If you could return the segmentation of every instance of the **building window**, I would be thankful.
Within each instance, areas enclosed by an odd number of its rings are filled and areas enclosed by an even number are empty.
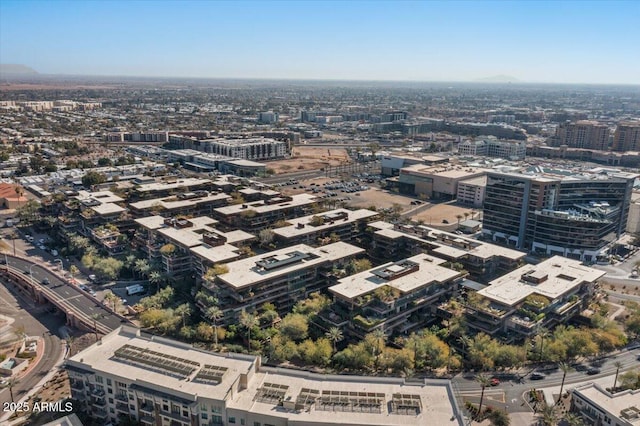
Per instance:
[[[259,422],[254,422],[254,426],[261,426],[261,423]]]
[[[96,383],[100,383],[100,384],[104,383],[104,380],[102,376],[96,376]]]
[[[107,381],[106,382],[108,386],[111,386],[112,384],[112,380],[108,378],[107,377]]]
[[[207,420],[208,418],[208,414],[203,412],[202,414],[201,412],[201,417],[203,420]]]
[[[189,412],[186,410],[182,410],[182,416],[188,418],[189,416]]]
[[[236,422],[235,417],[229,417],[229,423],[235,424]]]
[[[109,394],[113,394],[113,389],[112,388],[108,388],[108,392]]]
[[[114,408],[109,408],[110,413],[115,413],[115,412]]]
[[[111,404],[115,403],[114,402],[114,399],[112,398],[108,398],[108,402]]]
[[[222,413],[222,411],[221,407],[213,406],[212,408],[212,412],[214,413],[218,413],[218,414]]]

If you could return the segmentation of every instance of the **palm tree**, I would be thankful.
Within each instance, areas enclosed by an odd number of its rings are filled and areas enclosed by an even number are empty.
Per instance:
[[[375,363],[375,369],[377,370],[378,366],[379,358],[383,351],[384,347],[387,337],[382,329],[378,328],[371,333],[374,339],[374,343],[375,345],[374,349]]]
[[[15,188],[15,192],[18,197],[18,205],[20,205],[20,200],[24,193],[24,189],[22,186],[18,185],[16,185]]]
[[[141,277],[147,276],[150,270],[150,266],[148,261],[145,259],[137,259],[134,267],[135,271],[139,273]]]
[[[544,340],[545,338],[550,336],[550,333],[548,329],[544,327],[540,326],[537,330],[537,334],[540,338],[540,340],[539,361],[542,361],[543,353],[543,348]]]
[[[576,414],[572,413],[569,413],[565,414],[564,419],[568,425],[569,426],[584,426],[584,422],[580,416]]]
[[[457,214],[456,217],[458,222],[457,223],[459,228],[460,220],[461,220],[463,216],[461,214]]]
[[[97,320],[103,317],[99,314],[94,314],[90,316],[93,320],[93,324],[95,340],[96,342],[98,341],[97,326]]]
[[[19,381],[15,378],[10,378],[8,381],[8,387],[10,392],[11,402],[13,403],[14,401],[13,388],[15,385],[19,383]]]
[[[338,327],[331,327],[325,334],[325,335],[328,339],[332,341],[333,345],[333,351],[336,352],[336,344],[344,339],[342,332]]]
[[[562,394],[565,381],[567,373],[572,370],[571,366],[568,364],[564,362],[560,362],[558,365],[560,369],[563,373],[558,399],[555,404],[559,404],[562,398]]]
[[[119,300],[119,297],[112,292],[107,290],[104,294],[104,299],[108,302],[114,303],[113,304],[113,311],[117,313],[117,304]]]
[[[217,347],[218,343],[217,321],[223,317],[223,311],[217,306],[212,306],[207,309],[206,313],[206,317],[213,322],[214,330],[215,334],[214,335],[214,341]]]
[[[175,308],[174,313],[177,315],[181,316],[182,321],[182,325],[184,328],[186,324],[185,322],[185,318],[191,314],[191,309],[189,304],[188,303],[184,303]]]
[[[467,350],[469,346],[472,342],[471,338],[463,334],[458,339],[458,341],[462,344],[463,348],[463,357],[466,357],[467,353]]]
[[[616,368],[616,372],[614,380],[614,387],[613,385],[612,391],[614,391],[617,385],[617,379],[619,371],[622,366],[622,364],[620,361],[616,361],[614,364]]]
[[[470,213],[468,212],[464,212],[463,214],[465,218],[466,221],[470,215]]]
[[[70,357],[72,349],[75,339],[75,337],[68,335],[65,339],[66,345],[67,343],[68,353]]]
[[[542,422],[544,426],[557,426],[558,417],[554,406],[546,404],[540,413]]]
[[[162,275],[159,271],[155,270],[154,270],[149,273],[149,275],[148,279],[150,284],[155,284],[156,286],[156,292],[159,292],[159,287],[162,280]]]
[[[78,267],[72,264],[69,268],[69,274],[70,272],[72,282],[74,282],[75,278],[74,277],[80,272]]]
[[[481,396],[479,404],[478,412],[478,416],[480,416],[482,412],[482,407],[485,389],[486,387],[490,385],[490,377],[485,374],[481,374],[476,375],[475,379],[481,386]]]
[[[251,329],[259,324],[258,317],[254,314],[248,313],[243,309],[240,316],[240,323],[243,327],[247,329],[248,350],[251,351]]]

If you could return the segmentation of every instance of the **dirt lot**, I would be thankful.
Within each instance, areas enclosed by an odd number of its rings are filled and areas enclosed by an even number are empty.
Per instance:
[[[457,225],[458,222],[457,215],[464,215],[465,212],[470,214],[467,219],[471,219],[472,209],[468,207],[464,207],[452,204],[437,204],[415,215],[411,216],[412,220],[416,221],[420,220],[424,221],[425,225],[444,225],[443,220],[447,220],[451,224]],[[464,216],[461,221],[465,220]],[[477,218],[477,214],[473,217]]]
[[[361,208],[367,208],[370,206],[374,206],[379,209],[384,208],[391,208],[395,203],[403,207],[403,212],[415,207],[410,204],[416,199],[414,198],[392,193],[378,188],[373,188],[368,190],[359,192],[360,196],[356,196],[355,193],[348,193],[343,195],[339,191],[339,196],[348,196],[351,200],[349,203],[350,206]]]
[[[266,163],[268,168],[275,170],[276,174],[304,170],[320,170],[328,165],[335,166],[350,162],[350,159],[345,149],[327,148],[294,147],[292,151],[292,158],[284,160],[271,161]]]

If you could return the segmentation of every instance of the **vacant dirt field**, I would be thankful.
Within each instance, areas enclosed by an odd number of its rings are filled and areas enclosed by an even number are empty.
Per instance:
[[[403,212],[411,208],[415,208],[410,203],[416,199],[392,193],[376,188],[375,188],[359,192],[360,196],[356,196],[355,193],[344,193],[338,192],[338,197],[348,197],[352,200],[348,204],[351,206],[361,208],[367,208],[370,206],[374,206],[379,209],[384,208],[391,208],[395,203],[403,207]]]
[[[471,219],[472,209],[468,207],[464,207],[451,204],[437,204],[411,217],[411,219],[416,221],[420,220],[424,221],[425,225],[444,225],[443,220],[447,220],[451,224],[457,225],[458,222],[457,215],[461,215],[464,217],[460,220],[465,221],[464,213],[470,213],[467,219]],[[473,218],[478,218],[478,213],[476,213]]]
[[[320,170],[328,165],[335,166],[349,162],[351,161],[345,149],[327,148],[295,147],[294,146],[291,159],[271,161],[266,163],[268,168],[274,169],[276,174],[304,170]]]

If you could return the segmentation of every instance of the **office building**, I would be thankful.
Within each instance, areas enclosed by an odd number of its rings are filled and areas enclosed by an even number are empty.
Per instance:
[[[290,153],[289,142],[266,137],[223,138],[209,139],[198,139],[186,136],[176,135],[169,135],[170,142],[175,146],[181,148],[238,159],[261,161],[288,157]]]
[[[386,263],[380,266],[340,279],[337,284],[328,288],[335,299],[327,314],[322,317],[332,326],[345,327],[349,333],[361,337],[375,330],[382,330],[386,335],[407,333],[424,327],[435,318],[433,314],[439,301],[449,299],[458,288],[465,273],[451,269],[451,264],[444,260],[425,254],[421,254],[398,261]]]
[[[553,170],[537,167],[524,173],[489,172],[485,192],[483,234],[493,240],[521,249],[548,255],[556,254],[586,261],[594,261],[606,252],[607,248],[623,234],[627,225],[633,182],[638,175],[611,169],[599,168],[588,171]]]
[[[419,426],[427,424],[441,424],[462,425],[462,419],[451,384],[448,380],[424,380],[407,382],[403,379],[328,375],[262,367],[260,357],[232,353],[218,354],[196,349],[187,344],[164,338],[144,336],[138,329],[124,326],[103,337],[96,343],[65,361],[65,366],[70,379],[72,396],[98,425],[132,420],[142,425],[201,426],[243,425],[248,426],[322,426],[339,425],[362,426]]]
[[[517,340],[534,335],[540,327],[550,328],[566,322],[578,314],[588,306],[595,291],[596,283],[606,272],[585,266],[579,261],[559,256],[555,256],[535,265],[525,265],[490,282],[488,286],[478,291],[479,299],[468,298],[467,310],[468,326],[478,331],[493,335],[500,335],[513,340]]]
[[[398,187],[401,193],[413,194],[420,196],[424,196],[430,199],[454,199],[457,195],[459,181],[481,176],[486,173],[486,169],[477,168],[468,166],[448,164],[444,164],[435,166],[427,166],[423,164],[416,164],[401,169],[397,182]]]
[[[471,205],[475,207],[481,207],[484,202],[487,178],[487,176],[481,176],[469,179],[458,182],[457,199],[458,202],[464,204]]]
[[[609,142],[609,129],[607,125],[593,121],[581,120],[576,122],[567,122],[559,124],[556,130],[556,134],[553,140],[553,146],[560,146],[565,145],[572,148],[583,148],[599,150],[607,150]]]
[[[583,420],[585,424],[592,425],[633,426],[640,426],[640,390],[627,390],[613,394],[603,388],[598,384],[592,382],[586,384],[580,385],[571,390],[572,400],[572,408]]]
[[[269,112],[262,112],[258,113],[257,119],[259,123],[268,124],[272,124],[277,123],[279,118],[279,114],[272,111],[267,111]]]
[[[640,151],[640,121],[628,121],[618,123],[614,136],[612,148],[615,151],[619,151],[623,152],[628,151]]]
[[[364,254],[365,250],[343,242],[338,242],[315,248],[301,244],[225,264],[228,272],[219,275],[212,280],[205,280],[204,287],[216,297],[224,314],[223,323],[236,323],[242,310],[253,311],[265,303],[273,303],[281,315],[289,313],[297,301],[305,299],[309,294],[328,287],[332,269],[343,267],[355,257]]]
[[[525,141],[519,140],[501,140],[491,136],[484,136],[471,140],[467,140],[458,144],[458,153],[461,155],[488,156],[516,160],[523,160],[526,156],[526,145]]]

